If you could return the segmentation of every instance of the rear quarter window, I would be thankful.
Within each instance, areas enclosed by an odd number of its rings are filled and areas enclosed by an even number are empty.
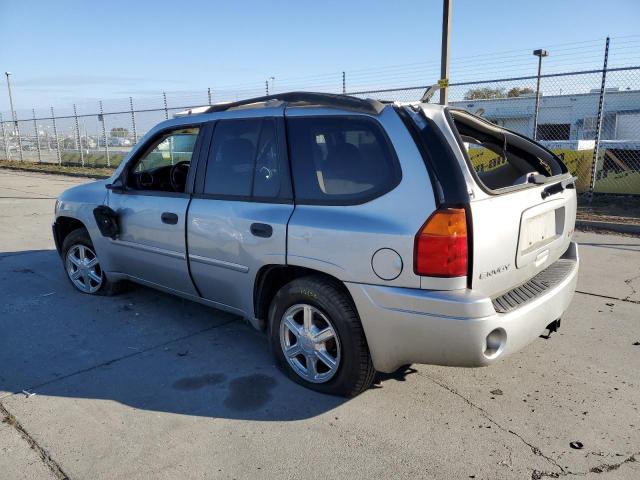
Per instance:
[[[348,204],[363,203],[389,191],[397,186],[401,178],[401,171],[395,154],[388,138],[379,124],[375,120],[365,117],[336,117],[311,117],[289,118],[287,122],[287,131],[291,157],[295,193],[297,202],[316,204]]]

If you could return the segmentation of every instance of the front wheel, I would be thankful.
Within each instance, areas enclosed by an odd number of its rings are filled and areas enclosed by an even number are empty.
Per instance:
[[[271,303],[269,319],[271,346],[278,365],[291,379],[304,386],[325,393],[344,396],[354,396],[369,388],[373,380],[375,372],[359,317],[350,299],[336,283],[320,276],[310,276],[294,280],[281,288]]]
[[[121,289],[121,282],[114,282],[109,280],[102,269],[97,255],[88,233],[84,228],[79,228],[69,233],[63,242],[62,253],[64,266],[69,280],[76,289],[83,293],[101,295],[112,295],[118,293]]]

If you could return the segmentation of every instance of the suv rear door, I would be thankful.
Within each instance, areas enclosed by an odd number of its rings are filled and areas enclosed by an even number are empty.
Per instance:
[[[188,213],[187,226],[188,257],[192,278],[202,297],[215,303],[221,308],[249,317],[253,317],[252,292],[257,271],[266,264],[286,264],[286,237],[287,223],[293,210],[293,205],[284,138],[282,108],[277,113],[265,111],[263,117],[223,119],[216,121],[208,152],[198,166],[195,191]]]
[[[559,259],[568,249],[574,229],[576,213],[576,194],[573,178],[559,159],[544,147],[530,139],[504,129],[462,110],[447,110],[424,105],[412,108],[430,121],[418,128],[437,128],[443,131],[456,158],[462,173],[469,192],[469,198],[466,202],[468,228],[471,233],[469,248],[469,287],[490,297],[496,297],[524,283]],[[447,206],[460,207],[466,205],[449,205],[444,197],[441,201]],[[448,161],[442,157],[434,161]]]
[[[538,143],[461,110],[450,110],[450,127],[457,135],[467,169],[474,184],[470,208],[472,232],[472,252],[471,287],[493,298],[525,282],[559,259],[568,249],[574,229],[576,214],[576,194],[574,180],[560,160]]]

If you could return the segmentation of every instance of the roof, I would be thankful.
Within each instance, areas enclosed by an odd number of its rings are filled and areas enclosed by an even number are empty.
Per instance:
[[[369,98],[365,99],[347,95],[312,92],[286,92],[272,95],[258,97],[232,102],[228,102],[190,109],[183,112],[179,112],[174,116],[179,117],[195,114],[201,114],[219,112],[241,107],[252,108],[256,108],[263,107],[267,104],[272,104],[276,102],[284,103],[288,106],[318,106],[348,110],[375,115],[380,114],[386,105],[383,102]]]

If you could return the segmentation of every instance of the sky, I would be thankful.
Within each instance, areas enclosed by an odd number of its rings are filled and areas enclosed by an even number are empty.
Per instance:
[[[156,96],[164,91],[175,92],[232,91],[261,90],[270,76],[272,90],[292,89],[298,86],[340,89],[342,71],[346,72],[348,89],[414,83],[433,84],[439,77],[442,0],[348,1],[212,1],[76,1],[70,0],[28,1],[0,0],[0,70],[12,72],[15,105],[19,111],[106,99]],[[481,0],[453,0],[451,40],[451,81],[535,73],[536,61],[529,50],[548,46],[552,56],[545,60],[548,71],[595,68],[601,63],[604,38],[610,34],[620,62],[640,64],[640,1],[636,0],[590,0]],[[4,77],[0,90],[0,111],[8,112],[8,99]]]

